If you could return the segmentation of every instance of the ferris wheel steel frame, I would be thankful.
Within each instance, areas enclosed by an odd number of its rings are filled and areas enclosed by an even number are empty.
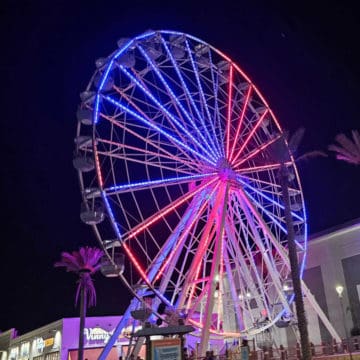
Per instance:
[[[283,286],[289,275],[290,269],[286,246],[286,228],[277,171],[281,164],[272,161],[269,152],[275,143],[284,139],[281,127],[263,96],[243,71],[225,54],[193,36],[173,31],[149,31],[132,39],[119,41],[119,49],[106,58],[97,60],[97,69],[82,97],[81,109],[91,113],[92,119],[79,119],[75,154],[87,165],[78,169],[86,212],[99,216],[96,201],[101,199],[106,209],[105,223],[95,221],[91,224],[100,243],[111,260],[107,237],[111,226],[115,240],[137,271],[138,277],[136,290],[124,274],[118,274],[135,296],[100,358],[104,357],[132,315],[131,311],[143,303],[143,296],[155,295],[151,310],[156,316],[162,317],[155,308],[162,302],[195,327],[200,338],[200,352],[204,353],[210,338],[230,338],[255,335],[274,325],[285,314],[292,314],[293,295],[285,292]],[[299,177],[291,152],[287,149],[287,166],[291,175],[289,191],[296,201],[292,210],[302,274],[304,270],[307,244],[306,214]],[[306,297],[334,338],[339,337],[303,282]],[[96,176],[91,175],[89,162],[93,158]],[[227,312],[234,315],[235,321],[226,321]],[[89,137],[92,144],[81,145]],[[147,199],[146,207],[140,195]],[[262,313],[265,320],[259,321]]]

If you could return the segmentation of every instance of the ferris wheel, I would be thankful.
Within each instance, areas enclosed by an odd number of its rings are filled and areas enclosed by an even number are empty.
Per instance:
[[[272,158],[271,149],[275,142],[282,141],[289,175],[289,190],[301,272],[304,267],[307,237],[305,208],[301,187],[295,163],[284,139],[281,127],[263,96],[243,71],[228,57],[212,46],[190,35],[172,31],[148,31],[138,37],[119,40],[117,51],[96,61],[97,69],[81,98],[79,110],[74,165],[78,170],[83,198],[81,216],[83,221],[91,225],[108,256],[115,265],[116,249],[120,249],[130,264],[120,276],[131,288],[137,303],[150,294],[153,298],[150,306],[156,314],[159,305],[164,304],[195,328],[202,345],[212,340],[255,335],[278,322],[282,316],[292,314],[291,302],[293,297],[289,280],[290,267],[287,252],[287,236],[282,195],[278,173],[281,164]]]

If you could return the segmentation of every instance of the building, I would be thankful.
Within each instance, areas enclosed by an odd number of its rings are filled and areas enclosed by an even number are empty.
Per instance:
[[[311,236],[308,243],[306,266],[303,277],[308,288],[335,331],[341,339],[347,339],[360,325],[360,218],[356,220]],[[333,342],[334,337],[320,319],[317,312],[311,304],[305,293],[304,300],[310,340],[313,344],[329,343]],[[272,342],[287,347],[293,347],[299,340],[299,335],[295,333],[297,326],[290,326],[286,328],[272,328]],[[340,297],[336,290],[339,285],[344,289]]]
[[[77,359],[78,348],[79,318],[64,318],[22,335],[16,337],[14,329],[8,331],[0,334],[0,350],[2,354],[1,360],[68,360]],[[93,360],[97,359],[107,341],[119,322],[121,318],[120,316],[105,316],[103,317],[89,317],[86,319],[84,336],[84,359]],[[123,334],[115,344],[110,353],[108,359],[113,360],[118,360],[128,343],[128,338],[126,338],[123,331]]]
[[[336,227],[315,235],[311,237],[308,243],[308,247],[306,267],[304,274],[304,280],[320,306],[341,338],[345,338],[350,335],[350,332],[360,327],[360,218],[338,227]],[[317,343],[331,340],[331,336],[322,323],[320,321],[317,331],[314,321],[318,321],[311,310],[312,309],[308,309],[309,331]],[[339,285],[344,287],[341,299],[336,290]]]

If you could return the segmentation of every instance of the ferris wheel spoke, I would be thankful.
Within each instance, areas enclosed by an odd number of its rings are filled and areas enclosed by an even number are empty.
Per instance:
[[[210,121],[211,117],[208,107],[208,106],[204,93],[203,88],[201,83],[197,66],[195,63],[192,52],[190,48],[189,42],[186,39],[185,43],[192,66],[193,70],[196,80],[200,97],[200,100],[205,110],[207,117],[208,121]],[[217,149],[213,140],[214,136],[213,136],[208,132],[207,127],[204,121],[204,116],[201,116],[200,119],[209,142],[212,144],[212,149]]]
[[[208,221],[206,223],[198,245],[197,251],[195,255],[191,265],[187,272],[186,280],[184,284],[184,288],[187,289],[191,286],[198,277],[201,263],[203,257],[205,253],[209,248],[209,244],[212,238],[210,237],[211,231],[213,231],[216,224],[215,223],[217,210],[220,204],[222,191],[219,191],[218,191],[214,205],[208,217]],[[187,294],[183,292],[178,302],[178,307],[182,308],[185,304]],[[216,185],[216,190],[220,189],[221,190],[222,188],[218,182]],[[188,299],[192,298],[191,294]]]
[[[239,293],[238,295],[237,290],[235,287],[235,280],[233,276],[233,270],[231,267],[229,256],[227,251],[227,247],[225,247],[224,252],[224,263],[227,276],[229,279],[229,287],[234,308],[235,315],[239,325],[239,330],[242,331],[245,329],[243,312],[243,308],[240,306],[239,297]],[[222,277],[219,278],[222,279]]]
[[[233,72],[233,67],[231,63],[230,66],[229,78],[228,93],[228,98],[227,111],[226,132],[226,141],[225,139],[226,145],[226,158],[230,160],[230,133],[232,118],[233,109],[232,108],[232,102]]]
[[[275,183],[270,180],[266,181],[267,180],[262,180],[258,178],[255,178],[241,174],[241,178],[246,182],[256,182],[257,184],[261,184],[263,192],[278,196],[281,191],[281,185]],[[289,192],[293,195],[300,195],[301,193],[300,189],[297,189],[293,187],[289,187]]]
[[[178,96],[176,96],[165,79],[161,73],[161,71],[157,65],[149,56],[143,48],[139,44],[138,47],[140,51],[147,60],[151,67],[158,77],[172,100],[179,107],[186,118],[190,123],[192,127],[200,137],[203,141],[203,144],[208,144],[201,132],[198,128],[193,120],[193,116],[189,114],[189,113],[184,107],[180,101]],[[176,63],[176,62],[166,44],[166,43],[162,37],[161,38],[164,46],[180,79],[180,81],[185,91],[187,98],[193,102],[192,96],[189,96],[189,92],[182,76]],[[216,158],[220,154],[214,154],[215,149],[207,148]],[[197,108],[195,106],[195,110],[200,120],[201,116],[198,112]],[[198,146],[201,144],[197,142]]]
[[[210,179],[210,180],[201,185],[196,189],[185,194],[178,198],[172,203],[169,204],[165,207],[159,210],[159,211],[143,221],[136,226],[128,233],[123,235],[123,242],[126,242],[130,240],[160,219],[176,209],[178,207],[186,202],[194,196],[199,193],[207,187],[211,186],[217,179]]]
[[[219,105],[218,100],[218,87],[219,85],[217,79],[215,78],[213,62],[211,54],[210,50],[209,53],[209,60],[211,65],[210,67],[211,77],[211,81],[213,85],[214,107],[214,112],[213,117],[214,121],[212,123],[216,123],[216,127],[218,132],[218,135],[215,130],[215,126],[213,124],[213,132],[215,140],[215,142],[222,156],[225,157],[225,153],[221,142],[221,146],[218,142],[223,140],[224,138],[223,128],[221,124],[220,113]]]
[[[201,133],[193,121],[191,116],[181,103],[178,96],[176,96],[172,90],[167,82],[162,75],[160,70],[156,63],[149,57],[144,49],[139,45],[138,46],[140,51],[147,60],[153,70],[165,88],[167,93],[171,99],[173,104],[175,103],[185,116],[192,126],[192,127],[197,133],[197,134]],[[175,118],[174,122],[183,132],[186,128]],[[194,136],[193,140],[198,146],[203,147]],[[210,151],[214,155],[213,159],[215,159],[216,154],[214,154],[212,149],[208,147],[207,151]],[[185,124],[187,122],[181,121]],[[190,133],[186,130],[188,135]],[[205,141],[204,144],[208,144]]]
[[[175,255],[184,244],[185,238],[191,230],[192,226],[195,221],[198,214],[200,205],[206,188],[203,192],[196,195],[187,209],[178,223],[176,228],[170,235],[159,251],[157,256],[154,258],[147,271],[149,280],[155,282],[164,274],[164,270],[170,262],[174,259]],[[169,281],[170,280],[163,277],[161,286],[159,287],[160,292],[164,292]],[[169,276],[172,274],[172,270],[166,272]]]
[[[128,104],[129,104],[141,115],[151,123],[156,125],[156,123],[153,116],[149,116],[141,109],[141,104],[137,104],[131,99],[129,95],[121,91],[121,90],[114,86],[115,90],[117,90],[121,97],[126,100]],[[169,121],[169,123],[183,144],[187,142],[184,136],[184,132],[174,125],[173,121]],[[161,105],[154,97],[155,101],[154,108],[157,112],[161,111],[161,115],[163,118],[165,106]],[[146,94],[152,95],[149,89],[147,89],[145,84],[139,79],[132,77],[134,79],[140,84],[142,91]],[[182,152],[185,156],[189,156],[188,155],[182,148]],[[167,109],[165,115],[171,114]],[[133,76],[128,72],[127,72],[128,76]],[[196,145],[194,147],[197,152]],[[150,104],[145,104],[148,106]]]
[[[246,168],[237,169],[236,172],[236,173],[241,174],[247,174],[256,173],[260,172],[265,171],[279,170],[282,164],[280,163],[275,163],[271,164],[268,164],[260,166],[254,166]],[[292,162],[287,162],[283,165],[287,166],[291,166],[292,164]]]
[[[248,161],[257,155],[261,152],[265,150],[265,149],[276,141],[282,136],[280,135],[278,135],[266,142],[262,145],[251,151],[243,157],[235,164],[233,165],[235,169],[241,166],[244,162]]]
[[[255,200],[255,198],[251,196],[248,192],[245,191],[246,194],[252,202],[254,204],[255,204],[258,209],[261,209],[262,213],[266,214],[273,223],[278,226],[279,229],[285,234],[287,234],[287,231],[284,225],[285,224],[281,224],[281,218],[280,220],[276,219],[274,215],[272,215],[272,213],[264,208],[259,202]]]
[[[252,87],[251,83],[248,87],[243,106],[239,119],[237,123],[237,127],[235,132],[235,136],[233,140],[233,145],[232,145],[230,154],[229,158],[229,162],[232,163],[234,151],[237,144],[244,117],[248,106],[250,97],[252,92]]]
[[[266,115],[267,116],[269,112],[269,111],[267,108],[260,116],[250,132],[247,136],[239,150],[237,152],[234,158],[233,157],[233,162],[234,162],[239,158],[243,151],[246,147],[253,136],[263,121]]]
[[[291,271],[290,264],[290,263],[287,252],[283,245],[279,242],[277,240],[274,236],[274,235],[270,230],[268,226],[264,221],[260,215],[256,210],[256,209],[252,207],[251,202],[247,201],[249,207],[253,213],[264,233],[271,242],[272,245],[280,256],[283,263],[288,270],[289,273]],[[284,308],[286,311],[291,313],[291,311],[285,307]],[[302,274],[304,268],[302,265],[301,268],[301,272]],[[283,304],[284,304],[284,300],[281,300]],[[281,312],[278,316],[278,318],[281,314]],[[246,196],[244,196],[245,200]]]
[[[282,210],[284,210],[284,205],[283,205],[279,202],[268,196],[261,191],[255,187],[244,181],[239,177],[237,177],[237,181],[243,185],[245,187],[251,190],[262,197],[263,198],[274,205]],[[291,213],[293,217],[299,220],[300,221],[306,221],[301,216],[296,213],[292,211]]]
[[[101,114],[102,117],[106,119],[110,122],[124,131],[125,131],[138,139],[142,140],[146,144],[150,146],[155,149],[159,150],[159,154],[165,154],[174,160],[178,159],[179,163],[187,164],[194,163],[194,158],[190,157],[188,153],[183,148],[177,148],[184,156],[184,158],[181,158],[177,155],[173,154],[168,151],[164,149],[164,146],[161,147],[162,143],[158,141],[155,143],[151,138],[143,136],[139,133],[128,127],[123,126],[120,122],[104,114]],[[145,119],[150,123],[152,122],[147,115],[138,108],[136,104],[135,104],[125,96],[123,97],[138,111],[140,116],[141,116]],[[129,145],[123,144],[122,145],[123,148],[127,147],[130,148]],[[144,151],[146,150],[141,150]]]
[[[201,179],[208,178],[214,175],[216,173],[210,173],[208,174],[201,174],[185,176],[179,176],[171,178],[165,178],[154,180],[144,181],[118,185],[114,185],[103,190],[106,195],[111,195],[129,192],[130,191],[141,191],[151,189],[158,187],[177,185],[188,183],[197,180]]]
[[[98,153],[103,156],[113,157],[119,159],[132,161],[151,166],[158,167],[160,166],[165,169],[183,173],[190,175],[195,171],[198,171],[198,167],[192,162],[166,151],[157,152],[142,148],[105,139],[103,139],[98,136],[96,138],[97,143],[104,145],[104,150],[100,150],[98,145]],[[155,146],[154,142],[143,140],[151,147]],[[148,160],[142,160],[138,158],[148,158]],[[105,145],[110,147],[109,151],[105,146]],[[124,151],[120,155],[120,150]],[[172,167],[168,166],[173,163]],[[129,149],[129,153],[125,151]],[[182,168],[179,167],[180,164]]]
[[[237,237],[234,230],[232,230],[231,222],[228,221],[227,228],[229,232],[228,235],[231,240],[227,247],[227,251],[231,255],[233,259],[238,259],[235,263],[237,268],[237,272],[241,278],[238,279],[241,284],[244,282],[248,285],[248,288],[243,288],[241,294],[244,300],[249,302],[249,298],[248,294],[250,293],[258,308],[264,307],[269,311],[267,300],[263,286],[263,282],[253,258],[253,251],[248,240],[245,240],[245,244],[242,244],[242,248],[240,248],[237,241]],[[249,234],[245,234],[244,238],[248,238]],[[250,302],[246,305],[250,310]],[[246,263],[245,258],[248,259],[249,264]],[[238,256],[238,254],[243,254],[246,256]],[[242,226],[244,232],[244,223]],[[255,283],[259,285],[255,287]],[[241,280],[243,277],[244,281]],[[251,266],[249,270],[249,265]]]
[[[160,168],[164,170],[168,170],[175,173],[178,173],[190,176],[199,170],[191,163],[187,161],[182,161],[181,166],[182,164],[183,169],[176,165],[181,163],[177,161],[170,161],[174,159],[172,159],[167,157],[163,158],[160,156],[152,155],[155,157],[148,159],[144,160],[136,158],[132,153],[131,157],[126,154],[119,154],[112,152],[98,150],[98,154],[105,157],[112,158],[120,160],[128,160],[129,164],[131,162],[141,164],[145,166],[156,168]],[[140,154],[139,157],[144,157],[144,154]],[[166,162],[163,160],[169,160]]]
[[[141,77],[137,74],[133,75],[123,67],[121,69],[130,80],[137,85],[140,90],[148,97],[152,100],[155,109],[161,112],[162,117],[167,118],[169,123],[171,127],[182,141],[186,142],[184,134],[189,134],[188,130],[184,131],[184,126],[182,126],[182,123],[186,124],[185,123],[182,118],[180,122],[169,110],[166,109],[166,108],[152,93],[150,89],[146,85]],[[127,99],[135,108],[139,108],[134,102],[130,100],[128,95],[126,95],[122,92],[120,92],[122,96],[127,98]],[[193,143],[195,147],[199,144],[196,139]],[[200,146],[205,153],[208,151],[200,145]],[[150,104],[145,104],[148,106]]]
[[[134,76],[123,66],[119,64],[119,66],[122,71],[131,81],[135,83],[140,90],[153,101],[153,103],[161,109],[162,113],[165,114],[169,121],[173,126],[175,128],[180,130],[176,130],[181,137],[185,134],[192,140],[193,144],[199,148],[206,154],[214,161],[216,161],[215,156],[211,153],[209,153],[209,150],[204,147],[182,124],[170,111],[166,109],[163,105],[149,90],[145,88],[143,84]],[[140,49],[139,45],[138,46]]]
[[[194,101],[193,96],[190,92],[188,87],[185,81],[178,64],[167,45],[165,40],[161,36],[161,40],[165,49],[178,76],[183,88],[187,101],[189,101],[196,113],[198,120],[202,119],[202,115],[201,115],[197,106]],[[204,143],[208,143],[208,142],[205,138],[202,132],[194,122],[192,118],[192,116],[187,113],[189,122],[190,122]],[[214,151],[216,151],[218,156],[220,156],[220,150],[218,146],[214,148]],[[213,129],[213,133],[215,136],[215,132]],[[211,124],[213,126],[212,121]]]
[[[234,282],[229,284],[232,289],[232,295],[235,302],[240,307],[239,315],[242,314],[242,323],[244,323],[244,313],[247,309],[251,309],[246,294],[253,294],[255,301],[258,301],[261,297],[261,293],[256,286],[247,264],[246,265],[245,256],[239,256],[239,254],[247,254],[248,258],[249,256],[246,248],[242,248],[240,247],[237,239],[241,237],[235,234],[232,222],[228,219],[226,225],[226,231],[228,239],[224,253],[227,259],[231,258],[235,267],[235,275],[237,276],[237,280],[240,286],[240,291],[239,295],[234,287],[236,281],[234,278]],[[243,305],[238,301],[241,300],[247,303],[247,308]],[[226,265],[230,268],[229,275],[232,272],[230,264]],[[253,316],[250,311],[252,323],[254,322]],[[244,282],[248,285],[246,289],[244,286]]]
[[[217,77],[215,77],[214,71],[215,65],[213,61],[210,49],[209,48],[207,54],[209,61],[209,67],[211,75],[211,79],[207,78],[205,79],[212,84],[209,87],[209,91],[212,91],[211,95],[214,99],[213,110],[213,114],[210,113],[209,108],[210,105],[206,107],[206,112],[209,119],[213,119],[213,121],[210,121],[211,133],[209,134],[217,149],[220,157],[224,157],[225,155],[223,145],[223,132],[222,125],[220,121],[220,113],[218,105],[218,86]],[[194,68],[194,61],[191,66]],[[208,101],[206,101],[205,104],[208,105]],[[190,58],[193,59],[193,57]]]
[[[288,271],[291,271],[290,266],[290,264],[286,249],[285,248],[277,239],[269,228],[268,226],[262,218],[258,211],[252,206],[250,202],[248,202],[248,205],[254,215],[260,226],[263,232],[267,237],[270,241],[272,245],[280,256],[283,262],[286,266],[288,269]]]
[[[177,163],[172,164],[172,166],[166,166],[164,163],[157,159],[153,159],[143,160],[138,159],[124,155],[115,154],[102,151],[98,151],[98,154],[108,158],[119,159],[117,160],[122,160],[126,159],[130,163],[135,163],[143,165],[149,168],[157,168],[163,170],[168,170],[174,173],[182,174],[185,176],[190,176],[199,170],[191,166],[194,164],[183,162],[183,165],[188,165],[182,169],[178,167],[176,167]],[[168,165],[171,165],[170,161]]]
[[[202,159],[211,165],[216,165],[213,161],[184,143],[177,139],[166,131],[161,128],[157,125],[150,122],[145,118],[139,114],[135,111],[125,106],[124,105],[108,96],[104,96],[103,98],[127,113],[133,116],[137,119],[144,123],[154,130],[159,132],[174,143],[180,146],[183,150],[187,150],[196,156]]]
[[[251,206],[251,204],[247,198],[243,193],[240,200],[243,200],[243,205],[242,207],[244,211],[246,217],[251,229],[253,235],[253,239],[257,247],[260,251],[268,272],[272,280],[274,286],[276,290],[278,296],[284,308],[290,313],[291,311],[289,305],[285,296],[282,289],[282,285],[280,280],[279,275],[274,265],[271,261],[265,247],[261,240],[261,237],[256,226],[255,225],[254,220],[249,210]],[[252,258],[250,261],[254,261]]]
[[[157,276],[164,274],[164,276],[160,289],[164,289],[164,284],[167,284],[172,273],[173,273],[175,266],[182,251],[184,247],[184,242],[186,238],[194,228],[199,220],[210,200],[214,194],[216,188],[215,186],[209,194],[208,188],[197,195],[193,202],[194,205],[190,205],[189,209],[192,213],[192,217],[189,217],[187,225],[184,228],[184,230],[175,247],[167,257],[160,270]],[[187,245],[190,250],[188,250],[186,255],[182,261],[183,262],[182,266],[184,266],[187,260],[187,256],[191,250],[193,251],[196,249],[193,249],[195,245],[194,237],[191,244]],[[177,289],[181,288],[182,279],[179,277],[180,282],[175,285]],[[184,269],[180,269],[180,273],[183,273]],[[176,296],[178,292],[174,292],[174,296]],[[174,244],[172,242],[172,247]]]

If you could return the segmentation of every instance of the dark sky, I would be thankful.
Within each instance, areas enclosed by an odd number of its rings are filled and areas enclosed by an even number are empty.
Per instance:
[[[62,250],[71,251],[82,245],[96,245],[94,234],[79,219],[80,194],[76,173],[72,166],[73,140],[76,130],[75,112],[82,92],[95,69],[94,60],[113,51],[119,38],[134,36],[148,29],[174,29],[195,35],[225,52],[244,69],[262,91],[284,128],[292,130],[304,125],[306,133],[300,152],[316,149],[325,149],[337,133],[360,128],[360,62],[359,41],[360,30],[355,1],[320,2],[286,1],[163,1],[43,1],[5,0],[1,6],[1,118],[1,236],[0,259],[1,288],[0,329],[16,328],[22,333],[63,317],[76,316],[78,312],[74,305],[75,276],[53,267]],[[330,157],[299,165],[309,219],[310,234],[344,223],[360,216],[360,169],[337,161]],[[129,297],[119,280],[109,280],[97,275],[98,305],[89,311],[90,315],[122,314],[128,303]]]

